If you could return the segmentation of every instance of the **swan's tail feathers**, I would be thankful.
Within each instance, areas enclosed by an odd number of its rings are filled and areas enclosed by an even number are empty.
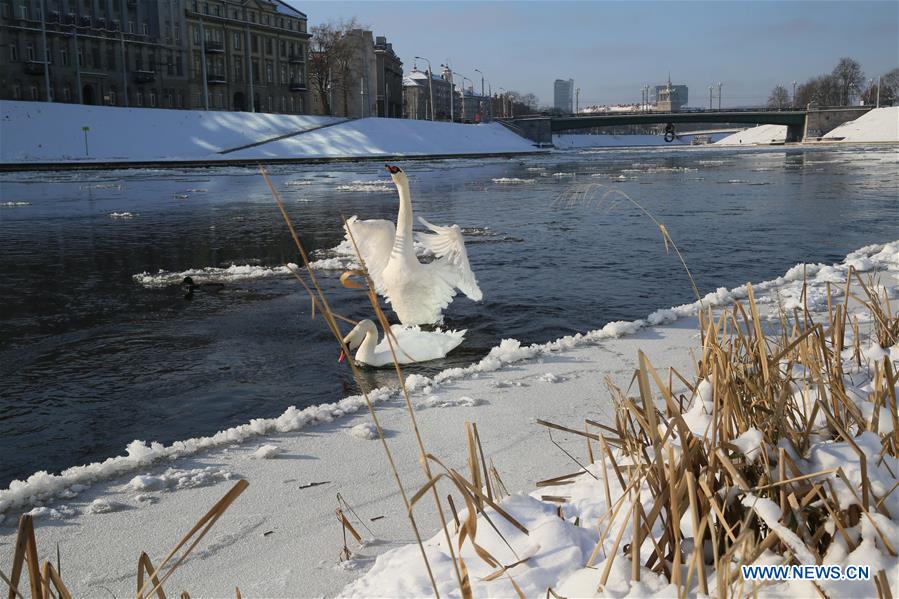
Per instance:
[[[435,225],[420,216],[419,221],[433,233],[416,233],[416,239],[437,256],[439,260],[445,263],[448,268],[443,269],[443,274],[447,281],[474,301],[480,301],[483,295],[479,287],[475,276],[470,267],[462,233],[458,225],[446,226]]]
[[[395,226],[392,222],[385,220],[361,220],[354,216],[346,220],[348,229],[345,238],[352,248],[349,231],[353,232],[352,236],[378,292],[383,294],[384,286],[381,275],[389,260],[394,241],[396,231]]]

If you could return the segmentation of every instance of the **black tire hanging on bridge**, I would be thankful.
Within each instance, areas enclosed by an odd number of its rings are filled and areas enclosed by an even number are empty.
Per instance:
[[[676,137],[675,128],[673,123],[668,123],[665,128],[664,139],[666,143],[673,142]]]

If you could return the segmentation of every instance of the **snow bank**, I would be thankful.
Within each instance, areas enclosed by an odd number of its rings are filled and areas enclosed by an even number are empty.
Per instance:
[[[1,101],[0,109],[0,162],[141,161],[200,159],[224,150],[262,141],[277,136],[313,128],[343,120],[335,117],[212,111],[108,107],[58,103]],[[88,152],[84,151],[86,136]]]
[[[787,126],[781,125],[766,124],[744,130],[727,136],[713,143],[720,145],[767,145],[785,143],[787,132]]]
[[[877,108],[852,121],[843,124],[823,136],[823,140],[853,142],[899,142],[899,106]]]

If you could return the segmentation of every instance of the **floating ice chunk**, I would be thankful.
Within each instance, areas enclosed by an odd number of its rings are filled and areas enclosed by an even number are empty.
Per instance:
[[[233,264],[226,268],[209,267],[175,272],[161,270],[156,273],[141,272],[132,276],[133,280],[146,287],[155,288],[173,285],[180,285],[185,277],[190,276],[196,283],[221,282],[228,283],[240,281],[291,275],[291,271],[299,268],[297,264],[290,263],[284,266],[271,267],[251,265],[239,265]]]
[[[529,184],[536,183],[537,179],[528,179],[509,177],[504,177],[500,178],[496,178],[492,179],[493,182],[499,184]]]
[[[251,456],[254,459],[272,459],[283,453],[283,450],[278,446],[270,444],[266,444],[258,448]]]
[[[372,440],[378,438],[377,429],[372,423],[361,423],[347,430],[347,433],[354,437],[361,439]]]
[[[546,373],[539,377],[539,381],[550,383],[557,383],[565,380],[556,375],[552,373]]]
[[[60,506],[56,508],[50,508],[42,506],[40,507],[35,507],[26,514],[36,519],[46,518],[56,520],[60,520],[77,515],[77,511],[67,506]]]
[[[113,219],[133,219],[136,215],[130,212],[111,212],[108,216]]]

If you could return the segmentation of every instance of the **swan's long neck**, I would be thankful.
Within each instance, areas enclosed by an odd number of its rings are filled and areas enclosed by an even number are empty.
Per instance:
[[[400,201],[394,243],[391,254],[394,256],[410,257],[414,258],[413,235],[412,228],[413,222],[411,198],[408,182],[404,176],[397,184]]]
[[[377,343],[377,330],[373,323],[369,322],[364,324],[362,330],[365,335],[363,340],[356,352],[355,357],[358,362],[371,363],[371,358],[374,356]]]

